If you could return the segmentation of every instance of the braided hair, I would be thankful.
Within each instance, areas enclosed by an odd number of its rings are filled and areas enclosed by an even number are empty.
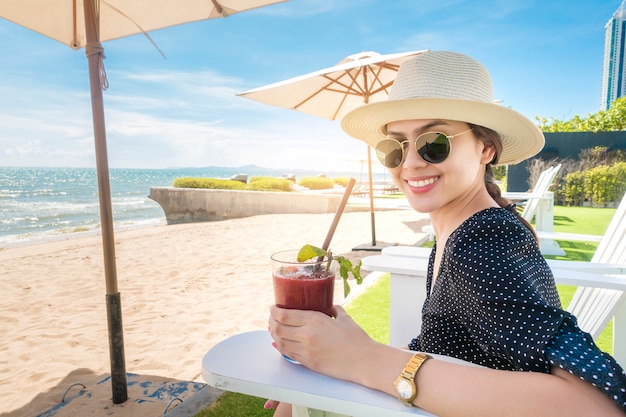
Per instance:
[[[502,196],[500,186],[496,183],[493,171],[493,165],[498,164],[499,156],[502,152],[502,144],[500,136],[497,132],[488,128],[470,123],[469,126],[480,140],[488,146],[494,147],[495,151],[495,155],[491,162],[486,165],[484,180],[486,188],[489,194],[499,206],[508,210],[516,214],[518,218],[533,234],[539,244],[539,239],[534,229],[528,221],[521,216],[515,204],[510,200]]]

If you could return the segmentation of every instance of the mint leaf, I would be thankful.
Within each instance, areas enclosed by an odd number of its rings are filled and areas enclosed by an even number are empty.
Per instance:
[[[339,274],[343,279],[344,297],[347,297],[350,292],[350,286],[348,280],[350,274],[352,274],[359,286],[362,283],[363,279],[360,272],[362,264],[361,260],[356,266],[353,266],[351,261],[344,257],[340,256],[333,256],[331,250],[327,251],[309,244],[305,244],[299,251],[297,257],[297,262],[303,262],[316,257],[322,257],[327,256],[331,259],[329,261],[336,260],[339,264]]]
[[[352,274],[356,281],[359,286],[362,283],[363,279],[360,273],[360,269],[362,264],[361,260],[354,268],[352,262],[344,257],[338,256],[332,258],[339,263],[340,267],[339,271],[340,275],[343,279],[344,287],[344,297],[347,297],[350,292],[350,288],[348,280],[348,273]]]

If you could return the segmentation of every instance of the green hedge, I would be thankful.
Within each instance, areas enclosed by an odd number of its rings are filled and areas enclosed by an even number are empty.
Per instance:
[[[248,182],[251,183],[259,181],[270,180],[278,179],[276,177],[264,176],[253,176],[251,177],[250,177]]]
[[[334,184],[336,184],[343,187],[346,187],[348,183],[351,178],[349,177],[337,177],[333,179]]]
[[[218,189],[241,190],[270,191],[280,191],[289,192],[293,191],[293,182],[286,178],[265,176],[250,177],[248,185],[238,181],[225,179],[184,177],[175,179],[173,183],[173,187],[178,188],[195,188]],[[349,177],[339,177],[332,179],[324,177],[304,177],[299,180],[299,185],[306,187],[312,190],[333,189],[335,184],[345,187],[350,179]]]
[[[293,182],[287,179],[282,178],[268,177],[255,177],[251,178],[248,187],[249,190],[262,191],[283,191],[288,192],[293,191]]]
[[[247,185],[239,181],[230,180],[226,179],[204,178],[182,177],[183,178],[178,178],[173,181],[173,187],[178,188],[197,188],[216,189],[239,190],[245,190]]]
[[[584,184],[585,180],[585,176],[583,171],[577,171],[566,175],[564,178],[564,184],[555,191],[555,200],[557,200],[557,193],[560,193],[564,204],[572,206],[582,206],[585,200]]]
[[[325,177],[303,177],[298,182],[300,186],[306,187],[312,190],[330,189],[334,188],[334,182],[332,179]]]
[[[293,191],[293,183],[287,179],[271,177],[252,177],[249,184],[245,184],[239,181],[226,179],[206,178],[200,178],[184,177],[175,179],[173,183],[173,187],[178,188],[193,188],[214,189],[237,190],[273,191]]]
[[[558,193],[566,205],[582,205],[586,202],[595,207],[601,206],[605,206],[609,203],[618,203],[626,192],[626,162],[617,162],[611,165],[600,165],[584,171],[571,172],[564,177],[562,182],[554,193]]]

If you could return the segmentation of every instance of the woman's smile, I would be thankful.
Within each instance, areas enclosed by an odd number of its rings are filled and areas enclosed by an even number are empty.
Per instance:
[[[435,176],[424,179],[414,180],[406,180],[407,183],[410,187],[415,188],[421,189],[422,188],[427,187],[435,183],[439,178],[439,176]]]

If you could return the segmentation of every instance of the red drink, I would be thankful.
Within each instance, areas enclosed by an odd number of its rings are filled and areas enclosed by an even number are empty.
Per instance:
[[[327,269],[327,257],[320,261],[316,259],[300,263],[295,260],[298,251],[285,251],[277,253],[272,256],[272,267],[275,301],[277,306],[284,308],[321,311],[329,316],[333,316],[333,303],[335,280],[334,268]]]
[[[324,270],[320,274],[311,275],[297,273],[294,275],[285,275],[281,276],[273,275],[275,298],[276,305],[283,308],[321,311],[330,316],[334,313],[332,309],[333,303],[335,277],[333,272],[326,274]]]

